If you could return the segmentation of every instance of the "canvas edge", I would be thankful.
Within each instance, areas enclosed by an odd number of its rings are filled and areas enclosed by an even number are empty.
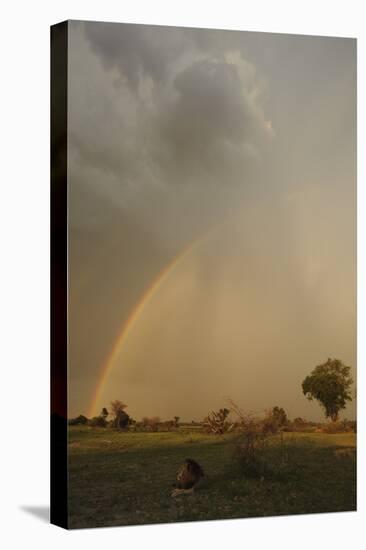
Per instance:
[[[51,307],[50,311],[51,341],[50,373],[51,377],[50,395],[51,399],[51,412],[50,487],[50,523],[68,529],[68,479],[67,456],[67,373],[68,334],[67,319],[68,282],[67,251],[67,102],[68,21],[51,26],[50,31],[50,65],[51,110],[50,114],[51,154],[50,224],[51,230],[50,240],[51,246],[50,254],[51,262],[50,268],[51,274]]]

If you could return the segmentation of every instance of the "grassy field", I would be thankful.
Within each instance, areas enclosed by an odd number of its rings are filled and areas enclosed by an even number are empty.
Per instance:
[[[108,429],[81,427],[69,427],[69,505],[70,527],[74,528],[217,519],[344,511],[356,509],[356,483],[355,434],[284,434],[284,442],[281,447],[279,436],[274,436],[271,442],[274,464],[286,448],[287,464],[262,479],[247,479],[233,458],[233,436],[211,436],[183,429],[173,432],[143,433],[119,432]],[[171,498],[170,494],[178,466],[188,457],[197,460],[202,466],[206,475],[202,484],[193,494]]]

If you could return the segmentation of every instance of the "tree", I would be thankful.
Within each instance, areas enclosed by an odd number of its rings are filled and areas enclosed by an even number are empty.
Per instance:
[[[326,418],[330,418],[334,422],[338,420],[339,412],[346,407],[347,401],[352,401],[352,397],[350,389],[353,382],[350,373],[351,366],[345,366],[341,360],[329,358],[324,364],[319,365],[306,377],[302,383],[302,390],[304,395],[310,400],[316,399],[324,409]]]
[[[130,418],[128,414],[124,410],[127,406],[119,400],[115,400],[111,402],[111,410],[114,417],[112,423],[114,427],[118,429],[122,429],[126,428],[129,424]]]
[[[100,416],[102,416],[106,421],[109,414],[108,410],[104,407],[103,406]]]
[[[111,411],[114,416],[117,416],[120,411],[122,411],[127,408],[127,407],[128,406],[119,400],[113,400],[115,401],[111,401]]]
[[[207,417],[203,420],[203,424],[206,430],[210,433],[222,435],[229,430],[233,428],[233,424],[228,421],[227,418],[230,414],[230,410],[226,408],[220,408],[218,412],[212,411],[210,412]]]
[[[174,426],[177,427],[178,427],[180,418],[179,416],[174,416]]]
[[[263,421],[263,430],[267,432],[277,433],[281,429],[288,425],[288,421],[287,416],[285,410],[281,407],[276,406],[266,411],[266,415]]]
[[[287,416],[285,411],[282,407],[275,406],[272,410],[272,416],[274,420],[280,428],[281,427],[286,426],[288,422]]]

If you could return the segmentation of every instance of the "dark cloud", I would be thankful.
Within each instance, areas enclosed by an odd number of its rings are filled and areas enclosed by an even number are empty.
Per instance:
[[[133,90],[137,89],[142,76],[149,76],[156,82],[162,81],[167,77],[171,62],[176,61],[178,56],[189,47],[189,42],[185,33],[174,28],[162,27],[164,28],[130,24],[96,23],[90,22],[84,24],[85,34],[90,43],[92,50],[101,60],[106,69],[118,69],[121,77]]]
[[[127,146],[125,134],[129,129],[126,120],[126,113],[120,111],[120,127],[116,129],[116,111],[111,123],[108,118],[108,106],[103,110],[104,124],[120,132],[121,138],[112,131],[111,140],[105,140],[88,155],[88,162],[105,163],[106,169],[116,169],[120,176],[131,167],[143,167],[147,162],[162,184],[171,185],[182,182],[188,184],[198,177],[203,184],[206,176],[211,185],[216,173],[218,181],[223,182],[220,166],[225,166],[225,159],[229,159],[235,175],[235,157],[240,160],[237,172],[242,177],[243,171],[252,168],[253,161],[258,160],[272,133],[270,123],[266,119],[260,103],[260,83],[256,76],[255,68],[237,51],[233,53],[227,44],[217,56],[197,44],[194,30],[142,26],[86,23],[83,28],[92,50],[116,82],[120,79],[132,90],[129,96],[125,90],[119,92],[126,102],[126,109],[135,112],[134,138],[133,147]],[[140,174],[134,174],[134,180],[145,178]],[[216,159],[216,167],[211,163]]]
[[[84,23],[70,26],[69,84],[70,92],[69,111],[70,164],[75,180],[82,182],[87,194],[95,194],[102,200],[110,201],[112,206],[130,210],[145,229],[165,240],[168,248],[178,249],[198,232],[205,231],[236,202],[245,200],[245,194],[264,180],[260,175],[273,132],[262,106],[262,83],[253,64],[243,57],[241,52],[224,43],[220,52],[212,52],[196,40],[197,34],[191,30],[128,25]],[[189,215],[189,227],[184,221]],[[176,230],[170,230],[173,222]]]
[[[208,60],[204,60],[194,63],[176,76],[174,86],[178,93],[177,101],[170,108],[167,139],[184,152],[186,148],[211,147],[213,143],[225,140],[236,143],[244,142],[246,138],[250,140],[256,125],[255,115],[251,110],[251,106],[242,88],[242,84],[236,67],[230,64]]]

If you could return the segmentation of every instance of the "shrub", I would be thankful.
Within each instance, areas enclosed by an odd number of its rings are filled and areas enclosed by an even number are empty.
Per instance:
[[[169,432],[175,428],[176,428],[176,424],[174,420],[166,420],[168,421],[161,422],[160,425],[161,429],[165,431],[169,431]]]
[[[335,422],[331,422],[323,424],[322,429],[323,432],[326,433],[331,434],[349,432],[355,432],[356,430],[356,422],[354,421],[349,421],[346,419],[344,420]]]
[[[285,410],[280,407],[276,406],[267,411],[262,423],[263,425],[263,431],[270,433],[276,433],[280,430],[284,431],[286,428],[287,432],[289,428],[289,422]]]
[[[301,417],[296,417],[291,423],[291,427],[292,431],[301,431],[305,430],[308,424],[306,420]]]
[[[235,425],[238,435],[234,441],[234,458],[239,465],[240,469],[247,477],[254,478],[262,477],[267,469],[265,453],[268,442],[268,433],[263,426],[263,421],[258,420],[251,414],[247,414],[242,411],[234,401],[230,400],[231,411],[237,418]]]
[[[160,422],[160,418],[157,416],[153,417],[144,417],[142,420],[142,424],[145,429],[145,430],[154,432],[158,431],[158,429]]]
[[[235,443],[234,457],[239,466],[241,472],[248,478],[267,479],[284,482],[298,478],[299,470],[296,461],[297,446],[291,441],[284,439],[282,431],[279,436],[272,437],[269,433],[262,430],[260,423],[249,420],[246,425],[242,425],[242,431]]]
[[[227,420],[230,410],[226,408],[220,408],[218,412],[211,411],[208,415],[203,422],[204,429],[209,433],[221,435],[233,428],[233,424]]]
[[[130,418],[128,414],[123,410],[120,410],[112,421],[112,427],[113,427],[120,430],[127,429],[130,423]]]
[[[69,419],[68,423],[70,426],[75,425],[86,425],[88,422],[88,418],[83,415],[79,415],[79,416],[75,418]]]
[[[252,418],[249,416],[241,422],[240,429],[240,434],[235,442],[235,446],[234,455],[242,471],[247,477],[256,478],[262,477],[268,468],[266,463],[265,450],[267,446],[268,438],[267,432],[263,431],[262,426]]]
[[[109,415],[109,414],[108,410],[104,407],[103,407],[101,412],[100,415],[101,416],[106,420],[107,420],[107,419]]]
[[[285,431],[300,432],[304,432],[311,433],[315,431],[322,431],[321,427],[322,426],[317,423],[312,422],[308,421],[307,420],[300,417],[296,417],[293,421],[288,423],[287,428],[287,430],[282,430]]]
[[[297,475],[297,471],[292,459],[291,444],[285,441],[281,430],[280,437],[272,437],[272,431],[268,431],[268,425],[262,420],[256,419],[252,414],[244,414],[238,406],[231,400],[231,411],[239,418],[236,423],[238,435],[234,442],[234,458],[243,474],[249,478],[262,478],[267,477],[281,481],[285,481]]]
[[[91,418],[88,423],[91,427],[101,427],[105,428],[107,425],[107,423],[104,417],[102,416],[98,416]]]
[[[261,421],[262,430],[264,433],[273,434],[278,432],[279,430],[279,426],[275,419],[271,416],[267,416]]]
[[[127,429],[129,425],[131,420],[128,414],[123,410],[128,406],[119,400],[115,400],[111,402],[111,413],[113,417],[112,420],[112,427],[122,430]]]
[[[355,433],[357,433],[357,421],[355,420],[353,421],[349,421],[349,423],[351,430]]]

